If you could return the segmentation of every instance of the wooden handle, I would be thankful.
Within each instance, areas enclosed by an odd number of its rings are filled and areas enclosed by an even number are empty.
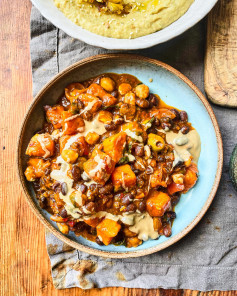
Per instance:
[[[237,107],[237,0],[220,0],[208,16],[207,37],[207,43],[205,63],[205,70],[204,74],[205,90],[209,98],[213,103],[224,106],[233,107]]]

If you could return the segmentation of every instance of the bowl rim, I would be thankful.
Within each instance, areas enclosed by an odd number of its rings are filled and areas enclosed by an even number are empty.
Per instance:
[[[183,74],[169,65],[160,61],[139,55],[129,54],[101,54],[86,58],[73,64],[62,71],[52,78],[37,94],[28,108],[23,120],[17,142],[17,165],[18,177],[24,192],[27,201],[30,207],[39,220],[58,238],[65,243],[81,251],[86,252],[92,255],[100,256],[110,258],[127,258],[144,256],[150,254],[160,251],[174,244],[190,232],[198,223],[202,218],[210,206],[214,198],[220,181],[223,164],[223,145],[220,130],[214,113],[208,101],[199,89]],[[55,82],[60,79],[69,72],[83,65],[99,60],[118,59],[127,60],[140,60],[149,63],[167,70],[179,78],[189,86],[196,94],[206,109],[210,117],[215,131],[218,149],[218,163],[214,182],[210,193],[205,203],[200,211],[190,224],[180,232],[168,240],[162,243],[144,250],[133,251],[129,252],[114,252],[98,250],[88,246],[85,246],[72,240],[64,235],[47,221],[47,220],[40,212],[29,193],[25,184],[25,177],[22,168],[21,157],[22,143],[26,125],[32,111],[41,99],[41,98],[48,89],[52,87]]]
[[[160,37],[159,33],[173,25],[175,23],[179,21],[188,11],[187,11],[175,21],[168,26],[156,32],[132,39],[123,39],[108,37],[96,34],[89,31],[75,24],[71,21],[61,12],[62,16],[66,18],[69,21],[70,25],[66,25],[62,24],[61,20],[57,17],[52,16],[47,8],[38,0],[30,0],[34,5],[46,19],[50,21],[53,25],[62,30],[70,36],[74,38],[82,41],[90,45],[107,49],[112,50],[133,50],[149,48],[156,45],[163,43],[172,39],[180,35],[192,27],[205,17],[211,10],[214,7],[218,0],[206,1],[206,9],[202,10],[200,14],[195,14],[195,17],[191,17],[185,20],[184,25],[179,24],[178,27],[176,23],[175,29],[167,30],[166,34]],[[80,29],[78,31],[74,32],[70,26],[76,26]]]

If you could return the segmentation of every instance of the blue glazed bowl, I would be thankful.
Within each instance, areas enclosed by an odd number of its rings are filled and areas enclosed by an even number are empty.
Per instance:
[[[217,122],[213,112],[207,100],[194,84],[178,71],[171,67],[156,60],[134,55],[108,54],[95,56],[81,61],[71,66],[52,79],[38,94],[31,105],[26,115],[20,132],[18,144],[18,169],[20,180],[26,195],[28,202],[35,213],[44,224],[51,231],[60,239],[71,246],[83,251],[96,255],[113,258],[137,257],[153,253],[163,249],[175,243],[187,234],[201,219],[209,207],[215,195],[220,180],[223,161],[223,152],[221,136]],[[182,196],[176,208],[177,217],[173,224],[171,237],[167,238],[163,236],[156,240],[148,240],[141,245],[135,248],[127,248],[123,246],[100,246],[82,237],[78,237],[73,234],[63,235],[58,229],[55,222],[49,219],[50,215],[39,207],[38,203],[31,184],[25,180],[24,173],[27,159],[25,152],[28,143],[34,132],[42,128],[44,119],[43,106],[47,104],[55,104],[59,97],[62,93],[66,85],[76,81],[82,81],[105,72],[126,73],[136,76],[139,80],[148,85],[152,93],[157,93],[166,103],[179,109],[187,111],[189,116],[189,120],[198,132],[201,138],[201,152],[198,164],[199,174],[199,179],[194,188]]]

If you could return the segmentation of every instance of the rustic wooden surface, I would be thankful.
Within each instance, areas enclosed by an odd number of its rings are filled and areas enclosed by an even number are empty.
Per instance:
[[[28,0],[0,0],[0,42],[1,46],[0,57],[0,138],[0,196],[1,200],[0,207],[0,235],[1,243],[0,266],[0,286],[1,296],[42,296],[59,295],[63,296],[70,295],[100,296],[121,295],[154,296],[179,296],[183,295],[188,296],[204,295],[213,296],[230,296],[237,295],[237,292],[217,292],[201,293],[196,291],[170,290],[159,289],[155,290],[128,289],[118,288],[95,289],[90,291],[76,289],[55,290],[52,283],[49,260],[46,252],[44,230],[42,225],[31,212],[24,198],[16,173],[15,156],[17,136],[22,119],[29,104],[32,100],[31,92],[32,88],[29,45],[29,24],[31,4]]]
[[[209,15],[208,19],[207,42],[207,48],[205,66],[205,89],[209,98],[213,103],[225,106],[233,107],[237,107],[237,68],[236,64],[237,58],[237,0],[219,0],[215,7]]]

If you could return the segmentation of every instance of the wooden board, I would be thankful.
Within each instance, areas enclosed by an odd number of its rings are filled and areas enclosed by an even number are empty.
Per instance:
[[[208,16],[207,37],[207,43],[205,65],[205,89],[208,97],[213,103],[224,106],[233,107],[237,107],[237,0],[219,0],[217,4]]]
[[[156,296],[235,296],[237,292],[213,292],[201,293],[197,291],[184,290],[167,290],[159,289],[149,290],[116,288],[96,289],[85,291],[77,288],[61,290],[56,290],[53,285],[50,270],[50,265],[45,246],[45,231],[43,226],[32,213],[26,202],[17,178],[15,161],[16,141],[22,119],[32,99],[32,85],[29,48],[30,32],[29,23],[31,6],[29,0],[0,0],[0,42],[1,46],[0,57],[0,139],[0,233],[1,242],[0,251],[0,296],[74,296],[78,295],[89,296]]]

